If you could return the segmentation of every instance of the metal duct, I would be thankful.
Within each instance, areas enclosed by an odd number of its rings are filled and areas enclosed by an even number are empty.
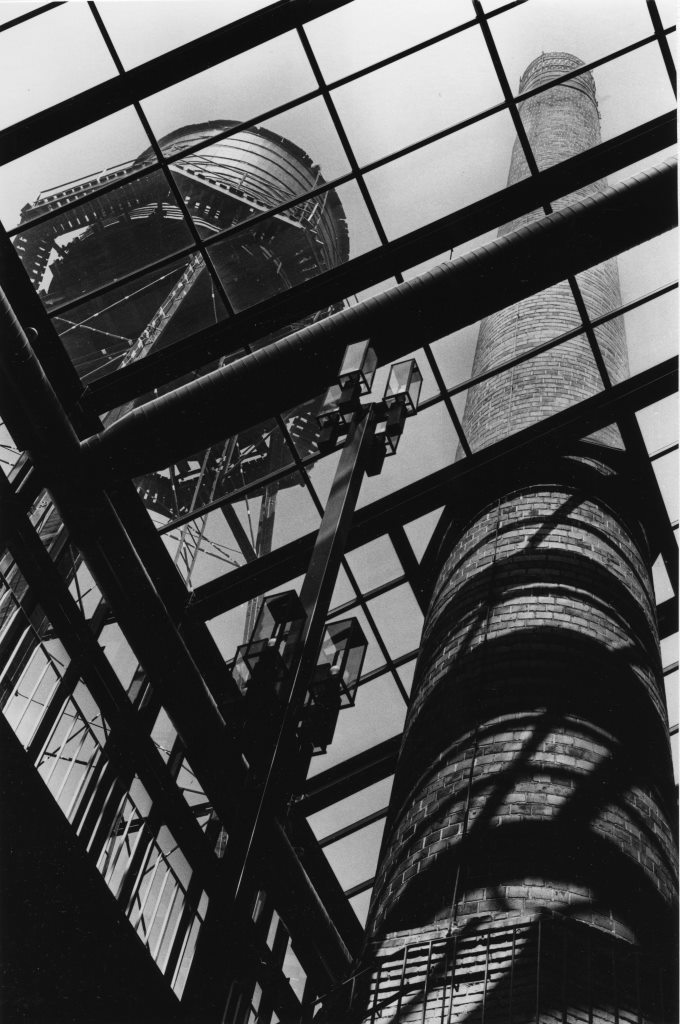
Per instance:
[[[346,309],[132,410],[110,427],[81,444],[90,469],[110,480],[157,470],[314,396],[334,381],[346,344],[370,335],[382,364],[403,356],[425,343],[458,329],[650,239],[677,224],[677,160],[670,160],[524,227],[351,308]]]

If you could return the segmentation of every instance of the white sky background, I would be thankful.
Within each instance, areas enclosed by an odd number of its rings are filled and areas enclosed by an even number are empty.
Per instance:
[[[474,28],[332,93],[359,163],[370,162],[503,100],[479,28]],[[365,178],[389,238],[395,237],[504,187],[515,135],[510,116],[504,112],[390,165],[368,173]],[[73,1],[0,35],[0,127],[4,127],[117,74],[87,4]],[[297,36],[291,33],[144,101],[143,107],[157,136],[187,124],[220,118],[245,120],[316,87]],[[644,0],[531,0],[525,5],[491,20],[492,29],[512,90],[517,90],[521,72],[542,51],[565,50],[589,62],[653,32]],[[469,0],[357,0],[352,4],[308,24],[308,36],[328,83],[475,16]],[[8,229],[18,224],[21,207],[42,191],[139,156],[149,142],[132,107],[0,169],[0,218]],[[127,69],[267,5],[259,0],[105,0],[97,5]],[[657,44],[653,44],[594,72],[604,139],[608,139],[674,107],[674,100]],[[388,461],[383,475],[365,483],[362,503],[450,461],[455,437],[442,403],[409,423],[397,457]],[[321,98],[265,124],[303,147],[318,164],[327,180],[348,170],[346,158]],[[632,373],[675,353],[677,300],[674,295],[626,318]],[[671,232],[619,258],[623,302],[649,291],[676,276],[676,232]],[[363,727],[381,717],[389,735],[399,730],[401,712],[377,681],[366,688],[362,716],[343,713],[332,757],[319,760],[319,769],[384,737]],[[448,385],[468,376],[477,330],[474,326],[432,346]],[[356,185],[341,190],[350,228],[351,256],[378,243]],[[666,403],[661,415],[651,410],[639,417],[651,451],[675,437],[675,403]],[[296,489],[281,493],[276,514],[280,530],[294,516]],[[322,492],[329,484],[333,458],[314,469],[311,480]],[[7,21],[36,5],[4,1],[0,6],[0,21]],[[670,501],[676,497],[673,456],[661,481]],[[406,625],[411,611],[404,606],[386,618],[385,629]],[[232,629],[220,624],[221,643],[231,647],[241,639],[235,620]],[[664,24],[675,22],[675,0],[657,0]],[[424,264],[419,271],[448,257],[448,252]],[[485,0],[486,10],[501,6],[500,0]]]

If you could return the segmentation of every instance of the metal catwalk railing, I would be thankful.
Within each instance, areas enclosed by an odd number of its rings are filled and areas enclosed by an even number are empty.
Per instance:
[[[636,946],[583,924],[553,917],[520,924],[468,932],[465,925],[452,935],[411,943],[385,955],[377,955],[370,969],[352,979],[330,999],[319,1020],[404,1024],[542,1024],[550,1022],[593,1024],[643,1024],[675,1021],[676,996],[670,970],[642,955]]]

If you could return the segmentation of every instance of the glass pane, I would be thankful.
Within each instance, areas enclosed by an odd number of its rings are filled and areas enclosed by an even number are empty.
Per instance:
[[[662,557],[658,556],[652,567],[653,584],[656,603],[659,604],[673,597],[674,592],[665,566]]]
[[[334,832],[374,812],[387,807],[394,777],[390,776],[348,797],[341,800],[327,808],[312,815],[308,819],[310,826],[319,840]]]
[[[116,68],[87,5],[83,3],[66,3],[0,34],[0,63],[4,85],[0,93],[0,129],[13,124],[116,75]]]
[[[508,159],[515,135],[510,115],[505,111],[492,116],[368,173],[366,181],[388,237],[398,237],[504,188],[506,184]]]
[[[677,440],[678,424],[678,405],[676,396],[671,395],[638,411],[636,415],[648,452],[652,454]]]
[[[333,91],[333,98],[359,164],[378,159],[468,118],[502,101],[502,93],[480,30],[472,28]]]
[[[127,69],[144,62],[270,5],[273,0],[230,0],[227,5],[221,0],[175,0],[171,3],[159,5],[157,0],[138,0],[133,4],[99,0],[97,5],[123,64]]]
[[[324,852],[342,887],[346,890],[372,877],[375,873],[379,851],[385,824],[384,820],[370,824],[357,832],[324,848]]]
[[[116,287],[53,318],[54,325],[81,379],[88,383],[158,351],[226,317],[224,305],[201,255],[193,254],[145,275],[122,287]]]
[[[320,66],[327,81],[332,81],[384,59],[474,18],[474,10],[469,0],[458,0],[454,5],[448,0],[424,0],[417,4],[395,4],[393,0],[354,0],[354,2],[310,22],[306,30]]]
[[[443,379],[447,387],[454,387],[462,383],[471,376],[480,323],[477,322],[432,342],[430,346]]]
[[[396,658],[417,650],[420,644],[423,621],[423,615],[408,585],[402,585],[370,601],[368,607],[391,657]]]
[[[359,894],[359,895],[350,899],[350,903],[354,910],[360,923],[365,927],[369,910],[372,891],[372,889]]]
[[[347,553],[346,557],[352,572],[361,590],[365,593],[379,586],[403,575],[403,569],[391,542],[386,535],[361,547]]]
[[[678,272],[677,251],[678,235],[676,228],[629,250],[617,256],[622,302],[627,303],[644,296],[658,287],[677,280]],[[589,306],[588,296],[584,295],[588,312],[593,316],[597,315]]]
[[[344,569],[340,567],[329,606],[329,614],[332,615],[340,610],[349,604],[355,605],[357,599],[355,592]]]
[[[39,8],[36,5],[35,0],[23,0],[23,3],[18,0],[5,0],[0,7],[0,24],[4,24],[29,13],[34,12],[38,13]]]
[[[630,369],[631,374],[635,374],[676,355],[678,331],[678,294],[674,290],[649,303],[640,306],[614,321],[625,334],[627,340]],[[602,345],[603,334],[606,324],[594,329],[602,349],[606,354],[606,347]],[[610,374],[612,368],[604,355]]]
[[[609,1],[593,4],[586,0],[531,0],[492,19],[490,25],[503,65],[512,89],[517,90],[520,77],[530,62],[540,53],[559,52],[573,54],[586,64],[651,34],[652,28],[644,0],[626,0],[622,3]],[[616,93],[611,93],[611,103],[618,102]]]
[[[126,692],[128,692],[138,668],[139,664],[125,636],[117,623],[111,623],[103,627],[99,637],[99,641],[109,662]]]
[[[664,27],[668,27],[676,24],[677,12],[677,3],[673,0],[656,0],[656,5],[659,11]]]
[[[167,153],[176,152],[175,134],[181,129],[183,147],[201,142],[207,124],[229,117],[239,121],[249,120],[316,89],[316,81],[296,33],[290,32],[263,44],[143,100],[142,105],[154,132],[160,140],[163,151]],[[183,126],[191,126],[195,137],[189,139]],[[220,0],[218,6],[224,10],[225,4]],[[162,140],[168,131],[174,134]],[[125,6],[114,2],[113,7]]]
[[[200,233],[206,238],[216,231],[230,228],[267,210],[284,204],[323,185],[326,181],[346,173],[349,165],[323,99],[317,98],[284,114],[209,145],[171,165],[173,172]],[[218,134],[237,123],[221,121],[205,127],[205,134]]]
[[[152,162],[154,157],[148,151],[148,138],[134,110],[127,108],[52,143],[0,168],[0,217],[7,230],[76,200],[87,194]],[[148,155],[143,161],[137,159],[144,150]]]
[[[420,560],[424,554],[435,527],[441,515],[442,509],[437,509],[409,523],[405,524],[405,531],[410,542],[417,559]]]
[[[281,214],[263,221],[211,246],[210,252],[234,309],[240,311],[308,280],[348,259],[374,248],[378,243],[378,238],[356,183],[350,182],[306,201]]]
[[[139,179],[63,213],[15,237],[13,241],[35,287],[47,307],[69,302],[89,292],[112,283],[115,279],[142,269],[190,245],[193,240],[162,171],[153,171]]]

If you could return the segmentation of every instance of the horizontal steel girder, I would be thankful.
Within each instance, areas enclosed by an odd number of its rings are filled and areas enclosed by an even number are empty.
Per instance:
[[[403,284],[337,313],[135,409],[80,445],[86,468],[104,482],[157,470],[310,398],[334,382],[346,344],[369,335],[382,363],[407,355],[416,346],[453,332],[660,234],[677,223],[677,163],[674,159],[530,224]]]
[[[674,110],[640,126],[514,184],[338,266],[305,283],[268,298],[228,320],[200,330],[189,337],[88,385],[82,401],[85,407],[99,413],[115,408],[214,361],[287,326],[441,253],[464,244],[535,209],[571,193],[674,144],[677,138],[676,114]]]
[[[519,453],[535,452],[540,446],[547,443],[554,447],[568,443],[676,392],[678,381],[677,358],[671,358],[609,389],[593,396],[477,452],[360,509],[355,514],[346,550],[353,550],[384,534],[396,525],[406,523],[448,503],[458,487],[474,488],[495,463],[515,457]],[[303,571],[309,559],[315,535],[311,533],[196,589],[189,604],[189,615],[208,620],[266,591],[277,588]]]

